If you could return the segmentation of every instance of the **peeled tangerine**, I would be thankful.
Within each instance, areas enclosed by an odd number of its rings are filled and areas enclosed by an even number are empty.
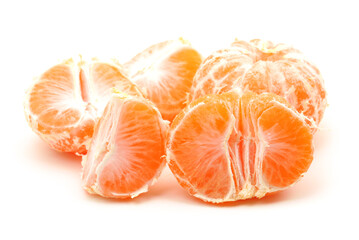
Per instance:
[[[95,127],[93,138],[87,156],[83,156],[83,172],[82,176],[83,186],[88,192],[110,198],[133,198],[142,193],[147,191],[149,186],[152,185],[159,175],[165,163],[165,139],[168,128],[168,122],[163,120],[158,110],[153,103],[141,97],[130,96],[122,93],[114,93],[104,111],[102,116]]]
[[[155,44],[146,49],[137,55],[124,65],[130,77],[141,89],[145,94],[145,96],[155,104],[161,113],[163,118],[170,121],[187,105],[187,98],[193,82],[193,77],[202,61],[201,55],[186,41],[181,38],[180,39],[167,41]]]
[[[234,88],[239,88],[243,91],[252,91],[258,93],[271,92],[283,97],[300,113],[307,117],[308,121],[312,122],[314,132],[321,120],[326,106],[326,93],[324,88],[323,79],[318,69],[311,63],[307,59],[301,52],[294,48],[285,44],[273,44],[272,42],[255,39],[248,42],[238,40],[234,42],[230,48],[222,49],[215,52],[205,59],[195,75],[190,96],[190,101],[206,94],[217,94],[229,91]]]
[[[100,117],[114,87],[128,94],[138,96],[142,95],[137,88],[124,74],[121,65],[114,61],[101,61],[94,59],[90,61],[86,62],[81,59],[78,60],[70,59],[52,67],[45,72],[38,78],[27,92],[26,98],[24,104],[26,118],[32,130],[36,133],[55,150],[66,152],[71,152],[82,155],[86,154],[88,145],[91,139],[95,122]]]
[[[170,129],[167,145],[167,163],[180,184],[192,195],[205,201],[217,203],[250,198],[254,197],[261,198],[268,193],[285,189],[293,185],[308,170],[313,158],[313,150],[311,129],[304,117],[289,105],[285,99],[271,93],[256,94],[251,92],[241,93],[237,89],[218,95],[208,95],[195,100],[176,117]]]

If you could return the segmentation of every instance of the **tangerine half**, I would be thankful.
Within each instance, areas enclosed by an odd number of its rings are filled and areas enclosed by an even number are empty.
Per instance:
[[[246,199],[255,197],[260,198],[269,193],[285,189],[297,182],[308,169],[313,159],[313,138],[310,126],[302,115],[290,106],[284,98],[271,93],[258,94],[251,92],[242,93],[236,89],[219,95],[207,95],[192,102],[175,118],[170,128],[167,141],[167,161],[168,165],[180,184],[192,195],[206,201],[216,203]]]
[[[28,89],[24,103],[25,115],[28,122],[33,131],[37,134],[54,149],[63,152],[72,152],[81,155],[86,154],[88,145],[92,137],[94,125],[97,120],[101,115],[104,108],[111,94],[111,88],[116,87],[122,91],[132,95],[141,95],[139,90],[125,75],[121,66],[114,61],[105,62],[94,59],[87,62],[81,59],[76,61],[72,58],[52,67],[43,73],[40,77],[36,79],[32,86]]]

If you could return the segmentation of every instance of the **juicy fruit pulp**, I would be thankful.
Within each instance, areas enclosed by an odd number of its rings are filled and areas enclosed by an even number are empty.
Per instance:
[[[295,183],[310,166],[313,156],[312,137],[311,130],[305,119],[289,106],[284,99],[273,94],[257,94],[248,92],[242,95],[237,90],[219,95],[210,95],[200,98],[193,102],[176,117],[170,129],[167,145],[167,163],[181,185],[193,195],[205,201],[216,202],[224,202],[255,197],[260,198],[268,193],[283,189]]]
[[[111,88],[115,87],[126,93],[134,95],[142,95],[134,84],[126,78],[120,65],[114,62],[103,62],[95,60],[88,62],[81,61],[75,62],[72,58],[60,64],[52,67],[40,76],[34,83],[32,87],[28,90],[24,105],[26,118],[31,128],[46,142],[53,148],[59,151],[81,154],[86,154],[86,147],[90,142],[93,132],[93,128],[95,123],[101,114],[110,96]]]
[[[127,96],[116,92],[112,97],[99,121],[96,125],[93,138],[87,156],[83,156],[83,173],[82,178],[84,187],[88,192],[111,198],[120,198],[135,197],[139,194],[147,191],[148,188],[160,174],[161,170],[165,163],[165,137],[168,127],[167,123],[163,121],[160,114],[157,109],[151,102],[140,97]]]
[[[201,55],[194,49],[190,45],[190,44],[182,39],[169,41],[159,43],[152,46],[137,55],[124,65],[127,70],[130,77],[143,91],[148,99],[155,103],[165,120],[171,121],[186,105],[187,96],[191,88],[194,76],[202,60]]]
[[[298,111],[313,121],[314,125],[318,125],[323,115],[326,105],[326,94],[323,84],[323,80],[318,69],[312,64],[297,50],[284,44],[278,44],[276,45],[269,41],[255,40],[249,42],[241,41],[235,41],[230,48],[219,50],[215,52],[205,59],[195,75],[192,89],[190,99],[193,100],[206,94],[216,94],[226,92],[237,87],[244,91],[252,91],[258,93],[271,92],[283,97]]]

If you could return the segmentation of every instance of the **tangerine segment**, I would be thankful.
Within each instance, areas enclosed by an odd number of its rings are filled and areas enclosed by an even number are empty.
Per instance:
[[[82,178],[84,187],[88,192],[111,198],[122,198],[135,197],[141,193],[146,192],[149,186],[153,184],[155,180],[159,175],[165,163],[164,157],[165,151],[165,136],[168,126],[166,122],[162,120],[160,113],[157,109],[151,102],[140,97],[135,97],[115,92],[104,111],[103,115],[95,127],[94,134],[89,150],[88,155],[83,157],[83,173]]]
[[[261,198],[268,193],[284,189],[296,182],[309,167],[313,157],[312,136],[310,127],[302,116],[287,103],[284,98],[271,94],[257,94],[250,92],[242,93],[236,89],[219,95],[208,95],[195,100],[176,117],[170,129],[167,146],[167,162],[179,183],[193,195],[203,200],[216,203],[256,197]]]
[[[137,55],[124,65],[127,70],[130,77],[135,83],[141,87],[146,94],[147,98],[154,102],[160,111],[164,119],[171,121],[186,105],[187,96],[192,85],[193,78],[202,60],[201,55],[186,41],[181,39],[177,40],[167,41],[156,44],[146,49]]]
[[[258,119],[260,134],[269,146],[265,149],[262,163],[263,169],[263,175],[268,184],[274,187],[282,188],[290,185],[297,181],[303,173],[307,171],[313,159],[313,148],[308,139],[313,139],[310,130],[302,123],[301,119],[297,117],[295,113],[289,109],[285,108],[277,102],[275,105],[265,110]]]
[[[53,148],[59,151],[68,152],[72,152],[78,154],[86,154],[86,148],[89,143],[93,133],[94,124],[102,113],[103,109],[109,98],[110,92],[112,87],[116,87],[121,90],[130,94],[141,95],[141,94],[134,84],[128,80],[122,72],[121,67],[114,62],[103,62],[96,60],[86,62],[82,60],[78,61],[70,59],[60,64],[53,66],[40,76],[34,83],[28,91],[24,104],[26,118],[32,130],[36,133]]]
[[[216,94],[225,92],[237,87],[245,91],[252,91],[258,93],[271,92],[279,95],[283,97],[301,113],[314,121],[314,125],[318,125],[323,116],[326,105],[326,93],[324,89],[323,79],[318,69],[306,59],[302,53],[296,49],[284,44],[273,44],[272,42],[255,39],[248,42],[236,40],[230,48],[219,50],[215,52],[205,59],[194,77],[193,86],[191,90],[190,99],[195,99],[206,94]]]
[[[64,127],[75,124],[81,116],[81,112],[75,107],[78,105],[82,105],[78,95],[76,97],[74,77],[71,67],[64,64],[60,64],[46,71],[33,87],[30,95],[29,106],[33,114],[37,116],[37,119],[40,123],[48,125],[54,123],[60,127]],[[73,107],[69,109],[69,105],[73,105]]]
[[[234,184],[231,171],[231,166],[227,159],[228,154],[226,145],[229,135],[229,130],[231,130],[235,120],[224,102],[220,99],[211,99],[211,105],[201,102],[197,104],[193,103],[184,117],[186,120],[181,122],[172,129],[170,147],[172,151],[168,152],[171,160],[169,164],[172,169],[176,169],[174,173],[181,184],[186,186],[192,195],[207,196],[215,201],[219,201],[231,194],[234,189]],[[216,129],[216,131],[208,131],[212,129]],[[186,159],[192,161],[183,161]]]

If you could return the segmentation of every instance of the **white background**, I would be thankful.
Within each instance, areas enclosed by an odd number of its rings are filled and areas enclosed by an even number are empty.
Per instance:
[[[0,59],[1,93],[0,142],[1,149],[0,182],[0,239],[162,239],[254,239],[323,239],[327,238],[358,239],[358,174],[359,170],[358,141],[358,100],[359,92],[358,29],[359,20],[355,1],[213,1],[82,1],[0,1]],[[328,95],[328,107],[315,139],[315,159],[305,177],[291,189],[260,200],[252,200],[220,205],[206,204],[190,196],[180,187],[167,169],[149,192],[135,199],[126,201],[108,200],[88,195],[81,189],[80,176],[81,169],[80,158],[71,155],[58,153],[48,148],[28,127],[24,117],[22,104],[25,90],[31,83],[32,79],[57,61],[80,53],[91,56],[113,56],[123,62],[151,44],[179,37],[187,39],[205,56],[212,51],[229,45],[236,37],[245,40],[259,38],[292,44],[306,54],[321,69]]]

